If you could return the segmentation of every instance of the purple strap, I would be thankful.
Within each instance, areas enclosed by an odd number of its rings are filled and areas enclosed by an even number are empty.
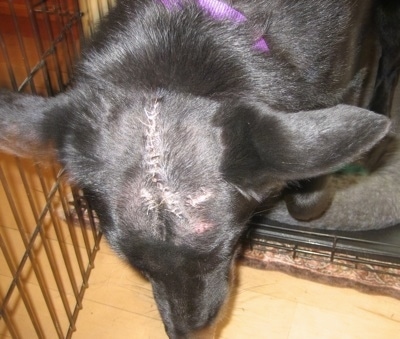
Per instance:
[[[224,2],[219,0],[195,0],[202,9],[206,12],[213,18],[217,20],[230,20],[234,22],[241,23],[247,20],[247,19],[243,14]],[[261,37],[256,40],[254,44],[254,48],[260,51],[265,52],[269,52],[269,48],[264,38]],[[174,7],[182,8],[182,0],[160,0],[161,2],[166,8],[171,9]]]

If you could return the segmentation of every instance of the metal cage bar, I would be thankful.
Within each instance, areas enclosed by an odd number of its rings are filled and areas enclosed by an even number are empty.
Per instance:
[[[79,189],[69,186],[58,164],[39,165],[33,161],[0,153],[0,337],[9,338],[70,338],[75,330],[77,320],[101,238],[101,233],[97,227],[96,217]],[[94,1],[80,0],[0,0],[0,87],[42,95],[50,96],[65,89],[73,73],[74,64],[79,57],[81,47],[86,37],[92,33],[97,20],[113,6],[114,0],[98,0]]]

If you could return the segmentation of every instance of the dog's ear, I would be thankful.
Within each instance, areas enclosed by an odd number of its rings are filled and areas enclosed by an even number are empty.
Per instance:
[[[260,104],[246,105],[238,104],[222,108],[222,113],[216,120],[217,124],[223,128],[222,137],[225,148],[222,167],[221,169],[227,180],[239,187],[244,193],[248,191],[254,193],[258,188],[262,189],[263,184],[270,179],[287,181],[305,179],[329,173],[354,160],[368,150],[388,133],[390,126],[389,120],[383,116],[361,108],[345,105],[340,105],[330,108],[292,113],[275,112]]]
[[[0,90],[0,150],[20,156],[29,157],[44,157],[51,154],[52,149],[51,145],[55,142],[54,136],[61,132],[67,126],[61,127],[57,120],[69,106],[68,97],[62,94],[52,98],[46,98],[38,96],[17,93],[4,90]]]

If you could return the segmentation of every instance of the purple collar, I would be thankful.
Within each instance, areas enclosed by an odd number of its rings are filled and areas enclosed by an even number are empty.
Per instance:
[[[222,1],[218,0],[194,0],[199,6],[213,18],[217,20],[230,20],[234,22],[241,23],[246,21],[247,19],[243,14],[226,3]],[[261,37],[255,40],[253,47],[257,50],[267,53],[269,52],[269,48],[267,43],[263,37]],[[174,7],[182,8],[182,0],[160,0],[161,2],[166,8],[171,9]]]

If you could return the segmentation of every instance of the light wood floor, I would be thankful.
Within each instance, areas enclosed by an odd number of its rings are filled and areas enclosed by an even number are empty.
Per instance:
[[[234,296],[233,308],[221,326],[219,337],[224,339],[263,338],[278,339],[283,338],[298,339],[311,338],[358,338],[385,339],[398,338],[400,330],[400,301],[389,297],[366,295],[350,289],[333,287],[291,277],[279,272],[264,271],[238,266],[238,286]],[[147,338],[151,339],[166,338],[151,291],[150,284],[117,258],[104,241],[96,258],[96,266],[90,278],[90,285],[85,295],[83,307],[78,317],[77,330],[72,337],[76,339],[102,339]]]

